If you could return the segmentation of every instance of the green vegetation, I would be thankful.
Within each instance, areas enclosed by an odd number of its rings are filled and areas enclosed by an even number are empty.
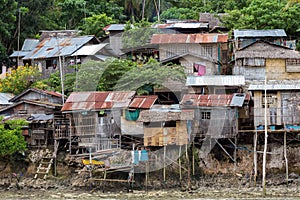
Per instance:
[[[23,151],[26,149],[26,143],[23,136],[22,137],[22,132],[21,128],[28,125],[27,121],[23,119],[15,119],[11,120],[3,121],[3,118],[1,118],[0,129],[0,157],[4,157],[13,155],[13,154],[18,152]]]
[[[11,73],[7,73],[5,79],[0,79],[0,92],[18,94],[29,88],[33,86],[36,81],[38,81],[41,76],[41,74],[38,69],[37,67],[25,66],[20,66],[16,69],[11,70]]]

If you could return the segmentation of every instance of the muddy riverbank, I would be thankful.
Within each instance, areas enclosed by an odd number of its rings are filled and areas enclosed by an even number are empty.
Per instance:
[[[133,192],[127,192],[127,183],[97,183],[89,181],[80,180],[73,177],[65,178],[50,177],[46,180],[27,178],[23,178],[19,181],[13,178],[9,181],[4,179],[0,179],[1,195],[0,199],[85,199],[147,199],[300,199],[300,178],[296,174],[292,174],[287,185],[284,179],[284,175],[278,175],[272,177],[268,177],[267,182],[267,195],[263,197],[261,183],[258,181],[256,186],[247,178],[234,175],[230,176],[219,175],[215,176],[207,176],[196,180],[192,179],[190,189],[186,188],[186,184],[176,185],[171,181],[165,182],[150,181],[147,185],[141,183],[133,185]]]

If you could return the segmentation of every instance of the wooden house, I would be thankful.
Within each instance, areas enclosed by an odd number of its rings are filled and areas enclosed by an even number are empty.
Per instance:
[[[228,34],[219,34],[207,33],[203,34],[199,33],[200,34],[154,34],[151,39],[151,44],[159,44],[159,61],[164,63],[165,62],[169,62],[171,61],[180,64],[185,67],[185,71],[187,75],[198,75],[196,76],[222,74],[223,69],[226,68],[228,48],[227,42],[228,38]]]
[[[68,98],[62,109],[63,113],[67,114],[70,122],[69,130],[70,136],[70,145],[74,139],[78,142],[76,152],[83,153],[87,151],[96,151],[108,149],[120,148],[121,130],[120,126],[121,122],[122,110],[128,106],[135,93],[134,91],[124,92],[110,91],[112,92],[73,92]],[[73,153],[72,148],[70,152]]]
[[[238,50],[250,45],[251,44],[257,41],[262,40],[270,42],[270,43],[278,45],[287,47],[295,50],[296,46],[296,41],[294,40],[289,40],[284,30],[282,29],[259,30],[246,29],[248,30],[234,30],[233,37],[234,35],[234,50]]]
[[[60,111],[62,107],[62,95],[58,93],[31,88],[19,94],[10,99],[11,105],[5,107],[0,110],[0,115],[5,116],[7,119],[12,118],[21,118],[27,120],[29,123],[28,129],[24,129],[23,133],[30,147],[40,147],[54,144],[53,143],[54,135],[54,130],[53,123],[55,120],[55,115],[59,115]]]
[[[235,60],[236,60],[233,72],[236,75],[244,75],[246,82],[246,89],[252,92],[252,94],[254,101],[254,126],[264,125],[265,105],[267,108],[267,115],[268,125],[274,125],[281,129],[286,124],[298,124],[300,113],[298,109],[299,102],[298,99],[300,84],[299,80],[300,76],[300,53],[289,48],[263,41],[258,41],[235,52]],[[267,94],[265,95],[265,88]]]
[[[178,145],[183,145],[188,144],[191,140],[192,126],[191,122],[194,118],[194,110],[182,110],[179,108],[179,104],[174,104],[172,105],[155,105],[150,109],[145,110],[141,111],[139,116],[138,121],[143,123],[144,146],[155,146]]]
[[[203,138],[207,136],[214,138],[231,138],[238,134],[239,126],[239,121],[238,116],[241,116],[244,112],[244,107],[247,106],[250,100],[250,96],[242,93],[237,93],[233,94],[187,94],[183,96],[180,106],[184,109],[190,109],[194,111],[195,115],[193,121],[193,134],[197,137]]]

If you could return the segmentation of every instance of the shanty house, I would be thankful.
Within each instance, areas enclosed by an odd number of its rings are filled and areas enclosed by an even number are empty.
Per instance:
[[[155,146],[178,145],[183,145],[187,144],[191,141],[192,125],[191,121],[194,119],[194,110],[183,110],[179,108],[179,104],[174,104],[172,105],[155,105],[150,109],[145,110],[141,111],[139,116],[138,121],[143,123],[144,142],[144,146]]]
[[[78,143],[78,148],[76,151],[83,153],[87,151],[96,151],[116,148],[120,148],[121,130],[120,126],[121,122],[122,110],[128,107],[135,93],[134,91],[124,92],[110,91],[112,92],[73,92],[68,98],[62,109],[63,113],[67,114],[70,122],[69,130],[71,139],[70,144],[75,138]]]
[[[261,30],[255,30],[247,29],[245,30],[234,30],[234,49],[237,50],[241,49],[259,40],[262,40],[270,42],[270,43],[278,45],[287,47],[295,50],[296,46],[296,41],[294,40],[288,40],[287,36],[284,30],[282,29]]]
[[[203,138],[207,136],[214,138],[231,138],[238,134],[239,126],[239,121],[238,116],[245,115],[243,107],[248,105],[250,100],[250,96],[242,93],[236,93],[234,94],[185,94],[182,99],[180,106],[184,109],[190,109],[195,112],[195,116],[193,120],[193,134],[197,137]]]
[[[252,94],[254,101],[254,126],[264,125],[265,107],[267,107],[267,119],[268,125],[273,125],[281,128],[286,124],[299,124],[300,114],[298,107],[299,103],[298,99],[300,86],[299,78],[300,78],[300,53],[289,48],[262,41],[258,41],[248,46],[241,49],[235,53],[235,60],[236,60],[233,73],[237,75],[244,75],[246,80],[247,89],[252,92]],[[265,89],[267,94],[265,97]]]
[[[155,95],[147,95],[142,96],[135,96],[130,103],[128,107],[123,110],[121,118],[121,124],[122,136],[123,140],[122,141],[122,147],[128,146],[127,147],[131,148],[131,146],[126,144],[126,141],[130,142],[135,141],[136,145],[143,145],[144,141],[143,140],[144,137],[143,122],[139,121],[140,113],[153,107],[159,96]]]
[[[30,52],[38,45],[39,41],[38,39],[25,39],[21,49],[20,51],[15,51],[8,57],[11,59],[13,68],[14,67],[23,66],[27,65],[25,64],[27,63],[23,63],[23,57],[27,55]],[[3,69],[2,72],[3,74]]]
[[[40,41],[37,46],[23,57],[23,63],[27,63],[33,66],[38,66],[44,77],[48,77],[57,71],[61,65],[63,74],[73,72],[74,69],[67,67],[75,64],[73,62],[76,56],[71,56],[74,52],[86,45],[99,44],[100,42],[96,37],[92,36],[78,36],[75,31],[64,31],[46,31],[42,35]],[[82,62],[77,59],[76,61],[77,63]]]
[[[185,71],[187,75],[193,75],[197,76],[210,75],[222,74],[226,67],[225,64],[227,62],[228,44],[227,46],[228,34],[209,34],[211,33],[202,34],[154,34],[151,39],[151,44],[159,44],[159,61],[163,63],[170,62],[176,63],[185,66]]]
[[[49,144],[53,144],[54,131],[53,126],[54,116],[60,113],[60,110],[62,106],[62,95],[56,92],[52,92],[31,88],[19,94],[10,99],[11,105],[5,107],[0,110],[0,115],[4,115],[6,119],[13,118],[21,118],[29,121],[28,129],[24,130],[23,133],[30,147],[37,147],[46,146]]]

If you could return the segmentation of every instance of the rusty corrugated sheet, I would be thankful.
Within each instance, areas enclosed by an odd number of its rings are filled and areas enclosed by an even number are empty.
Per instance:
[[[31,52],[26,55],[23,59],[42,59],[55,57],[62,56],[69,56],[84,45],[90,41],[95,37],[92,36],[81,36],[79,37],[69,38],[71,37],[58,38],[54,37],[50,38],[46,38],[39,43]]]
[[[193,94],[187,94],[183,96],[181,103],[181,105],[186,106],[191,106],[195,107],[199,106],[208,107],[217,107],[230,106],[233,96],[233,94],[228,95],[226,94],[211,94],[207,95]]]
[[[151,95],[149,96],[138,96],[133,99],[129,106],[129,108],[140,108],[147,109],[151,108],[157,99],[159,97],[156,95]]]
[[[151,44],[164,44],[183,43],[226,43],[228,40],[228,34],[217,34],[212,33],[208,34],[154,34],[151,39]]]
[[[129,104],[135,93],[134,91],[124,92],[114,91],[110,91],[112,92],[75,92],[71,93],[71,94],[64,105],[62,109],[62,111],[90,110],[97,110],[106,109],[117,108],[128,107]]]

